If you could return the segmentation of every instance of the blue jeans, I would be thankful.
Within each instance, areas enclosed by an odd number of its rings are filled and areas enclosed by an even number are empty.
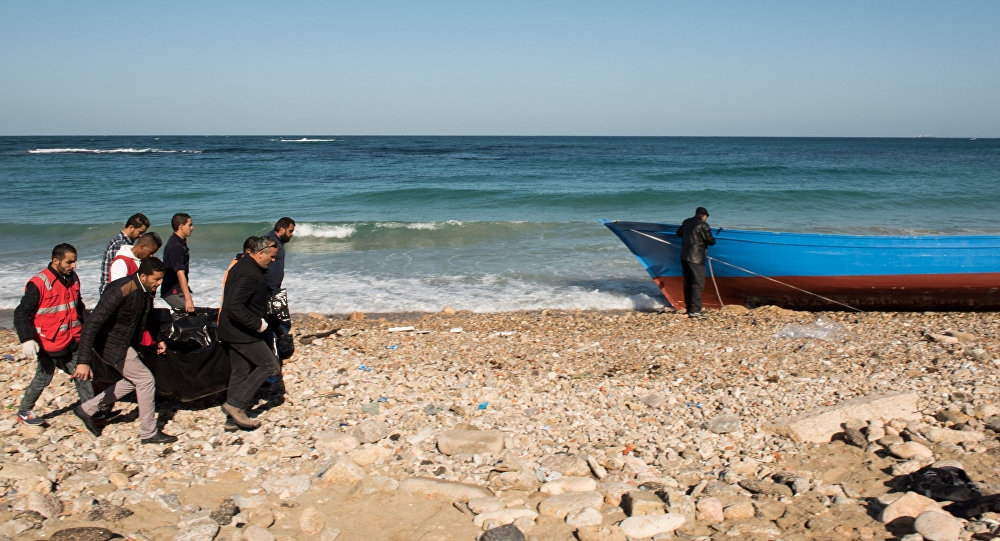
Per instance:
[[[71,376],[76,371],[76,362],[72,352],[56,356],[52,356],[43,350],[40,350],[37,355],[37,363],[35,375],[25,390],[25,394],[20,402],[19,411],[27,411],[32,410],[44,389],[50,384],[57,366]],[[95,396],[91,381],[85,381],[74,378],[73,380],[81,403],[86,402]]]

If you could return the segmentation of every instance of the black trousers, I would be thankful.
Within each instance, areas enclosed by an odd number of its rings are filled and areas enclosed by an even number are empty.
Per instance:
[[[232,406],[242,409],[248,408],[261,385],[270,377],[280,373],[280,364],[269,344],[263,340],[249,343],[229,343],[223,342],[223,346],[228,354],[231,366],[231,372],[227,395],[227,402]]]
[[[682,265],[683,277],[684,283],[683,287],[685,304],[688,314],[700,313],[702,310],[702,299],[706,276],[706,272],[704,263],[695,263],[687,261],[681,261]]]

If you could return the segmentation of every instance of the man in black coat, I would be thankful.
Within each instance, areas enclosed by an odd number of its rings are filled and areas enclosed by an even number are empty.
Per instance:
[[[75,408],[74,413],[81,419],[88,430],[96,436],[101,433],[93,416],[99,410],[110,409],[114,402],[135,390],[139,415],[141,440],[143,444],[173,443],[178,438],[158,431],[155,414],[155,379],[138,354],[143,331],[147,329],[147,322],[156,290],[162,282],[165,265],[157,258],[151,256],[142,261],[137,272],[109,283],[102,294],[96,308],[90,313],[83,327],[74,377],[90,381],[93,377],[91,366],[95,358],[115,368],[124,377],[92,399]],[[158,342],[157,353],[163,353],[166,349],[165,342]]]
[[[248,252],[233,265],[226,280],[218,328],[218,337],[230,359],[231,372],[226,401],[222,407],[223,412],[240,428],[251,430],[260,426],[261,422],[248,416],[246,411],[260,387],[268,378],[279,373],[280,364],[271,347],[272,334],[266,321],[269,292],[266,277],[268,265],[275,259],[277,251],[276,243],[272,239],[261,237],[251,241]]]
[[[694,216],[685,220],[676,234],[682,238],[681,261],[684,283],[683,287],[684,297],[687,313],[690,318],[703,318],[702,309],[702,297],[705,281],[705,261],[707,254],[707,246],[714,245],[716,241],[707,222],[708,212],[704,207],[698,207]]]

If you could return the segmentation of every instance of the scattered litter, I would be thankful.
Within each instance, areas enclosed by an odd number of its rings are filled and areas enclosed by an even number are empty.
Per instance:
[[[488,404],[488,402],[483,402],[478,405],[478,410],[484,410],[487,408]]]
[[[819,317],[816,322],[808,325],[801,325],[790,323],[786,324],[774,337],[795,339],[800,338],[813,338],[828,341],[834,340],[842,337],[845,333],[843,326],[836,322]]]
[[[398,345],[389,345],[384,348],[387,349],[394,350],[398,348]]]
[[[4,360],[9,361],[14,361],[15,359],[14,355],[8,354],[4,354],[3,357]]]
[[[366,365],[364,364],[358,366],[358,370],[365,372],[369,372],[373,370],[372,369]]]
[[[406,326],[402,327],[392,327],[388,329],[388,332],[402,332],[413,331],[416,329],[412,326]]]
[[[378,402],[382,402],[383,403],[387,402],[387,397],[386,397],[383,396],[378,398]]]
[[[498,336],[504,337],[511,336],[515,334],[515,331],[501,331],[496,333],[494,333]]]
[[[463,332],[463,328],[461,327],[457,327],[450,329],[450,332],[453,333],[461,333]]]
[[[700,402],[686,402],[686,406],[691,407],[699,408],[703,408],[703,404]]]

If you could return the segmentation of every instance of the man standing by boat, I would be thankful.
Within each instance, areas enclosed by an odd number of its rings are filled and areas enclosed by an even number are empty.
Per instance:
[[[704,318],[702,311],[702,297],[705,281],[705,260],[707,256],[707,246],[714,245],[716,241],[707,223],[708,211],[703,207],[698,207],[694,216],[685,220],[676,234],[682,238],[681,261],[683,276],[684,299],[687,312],[689,318]]]

